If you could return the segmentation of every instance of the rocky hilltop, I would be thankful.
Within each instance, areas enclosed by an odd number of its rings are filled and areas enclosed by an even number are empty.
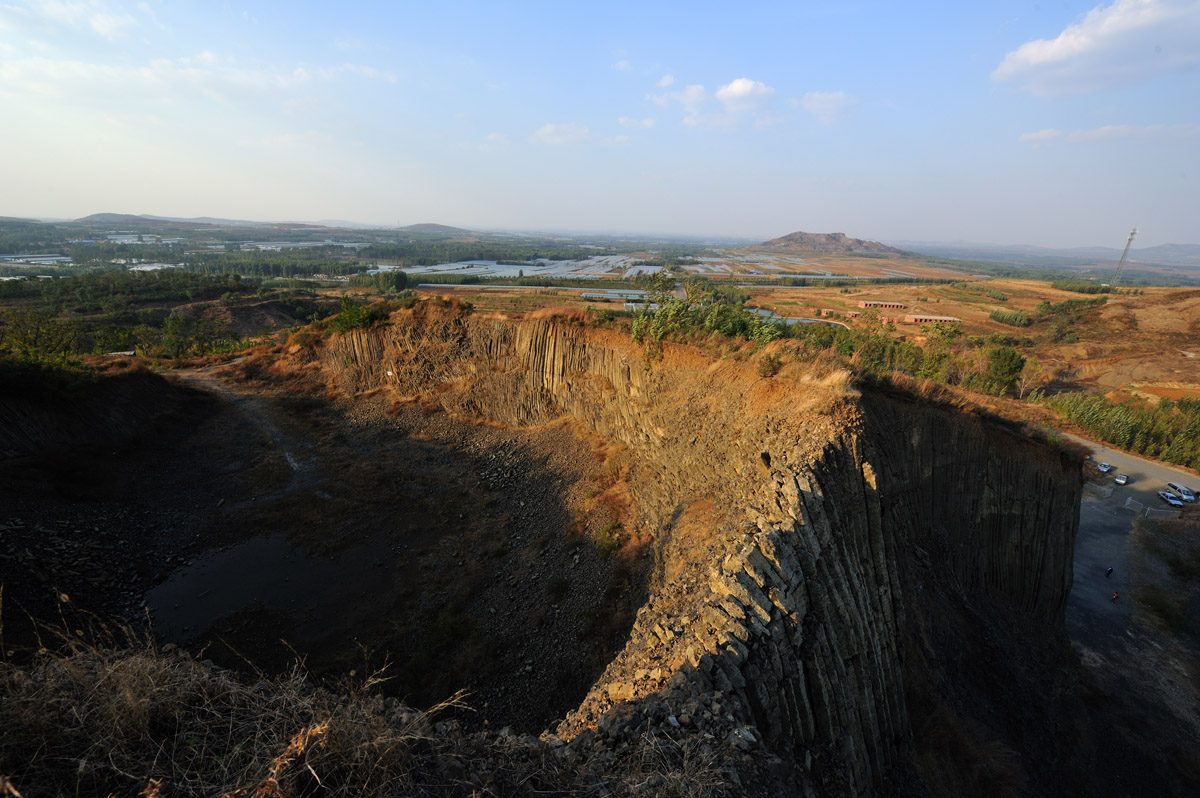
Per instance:
[[[699,735],[767,768],[796,795],[972,794],[985,779],[998,794],[1020,794],[1029,783],[1045,794],[1069,794],[1078,788],[1082,742],[1065,721],[1074,695],[1063,618],[1069,587],[1080,488],[1079,465],[1003,426],[963,412],[878,392],[858,395],[839,374],[813,375],[795,363],[773,378],[761,379],[747,365],[668,345],[664,361],[650,367],[625,335],[554,318],[519,320],[458,314],[429,315],[419,308],[395,313],[392,326],[342,335],[315,349],[294,348],[349,394],[382,389],[411,399],[433,396],[452,414],[515,426],[537,425],[567,415],[629,447],[635,458],[631,478],[639,525],[655,538],[655,576],[626,645],[578,707],[553,731],[554,744],[618,746],[629,730]]]
[[[754,249],[783,252],[805,252],[863,254],[904,254],[904,251],[877,242],[848,237],[842,233],[821,234],[817,233],[796,232],[761,243]]]

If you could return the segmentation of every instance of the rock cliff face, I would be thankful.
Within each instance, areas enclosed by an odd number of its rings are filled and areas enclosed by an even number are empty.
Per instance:
[[[1079,493],[1078,469],[1049,449],[974,416],[882,394],[858,395],[837,374],[818,380],[789,365],[778,377],[760,379],[746,364],[668,345],[665,360],[646,369],[640,350],[621,334],[553,319],[525,320],[401,311],[388,327],[338,336],[320,350],[324,368],[350,393],[386,386],[401,396],[435,397],[449,412],[514,425],[532,425],[568,414],[631,448],[638,523],[655,535],[656,573],[627,645],[556,733],[565,739],[602,732],[618,719],[686,726],[745,750],[766,749],[799,792],[818,795],[922,792],[954,792],[978,776],[972,750],[999,752],[1014,790],[1026,779],[1057,783],[1052,758],[1070,756],[1073,743],[1055,729],[1054,686],[1066,652],[1062,621],[1069,586]]]

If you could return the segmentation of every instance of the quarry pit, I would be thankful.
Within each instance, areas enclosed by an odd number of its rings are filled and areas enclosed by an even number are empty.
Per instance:
[[[884,389],[857,390],[845,372],[797,361],[764,378],[743,355],[724,357],[669,343],[654,361],[624,333],[555,314],[512,319],[423,303],[394,313],[388,325],[327,337],[294,337],[288,346],[226,366],[163,379],[137,374],[114,388],[107,407],[125,408],[84,451],[72,446],[71,430],[36,423],[50,408],[6,409],[72,456],[36,459],[27,440],[10,440],[4,484],[24,536],[50,548],[28,556],[67,565],[48,569],[50,584],[9,580],[35,610],[39,588],[71,595],[55,612],[85,608],[130,619],[148,607],[157,634],[228,669],[275,671],[299,656],[318,675],[388,666],[388,693],[420,707],[468,689],[460,723],[478,729],[512,728],[570,748],[652,730],[711,739],[744,767],[799,795],[970,794],[985,780],[996,794],[1073,794],[1088,760],[1086,735],[1062,721],[1078,715],[1074,666],[1063,625],[1080,497],[1079,461],[996,419]],[[28,631],[9,625],[6,644]]]

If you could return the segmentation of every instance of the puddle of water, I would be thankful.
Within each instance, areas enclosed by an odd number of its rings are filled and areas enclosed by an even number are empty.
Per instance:
[[[331,555],[314,556],[295,549],[281,532],[252,539],[194,560],[147,593],[146,602],[152,613],[155,631],[162,638],[176,642],[188,642],[210,628],[218,635],[225,631],[220,621],[251,606],[280,611],[290,618],[290,629],[279,629],[279,634],[295,641],[314,640],[328,636],[332,630],[355,628],[355,616],[371,614],[371,595],[385,595],[395,590],[400,568],[399,555],[378,535]]]

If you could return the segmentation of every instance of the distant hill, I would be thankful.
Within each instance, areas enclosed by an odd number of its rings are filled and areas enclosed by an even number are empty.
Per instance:
[[[754,248],[780,252],[862,253],[883,254],[905,254],[901,250],[876,242],[847,237],[842,233],[819,234],[813,233],[795,232],[790,234],[764,242]]]
[[[154,222],[153,218],[137,215],[113,213],[98,213],[74,220],[76,223],[85,224],[119,224],[123,225],[138,224],[144,225]]]
[[[252,227],[268,226],[266,223],[253,221],[235,220],[213,217],[195,217],[191,218],[171,217],[166,217],[151,215],[143,215],[141,218],[159,222],[169,222],[193,225],[217,226]]]
[[[439,224],[430,223],[418,223],[399,228],[401,230],[415,233],[434,234],[453,236],[471,235],[471,231],[460,228]]]

